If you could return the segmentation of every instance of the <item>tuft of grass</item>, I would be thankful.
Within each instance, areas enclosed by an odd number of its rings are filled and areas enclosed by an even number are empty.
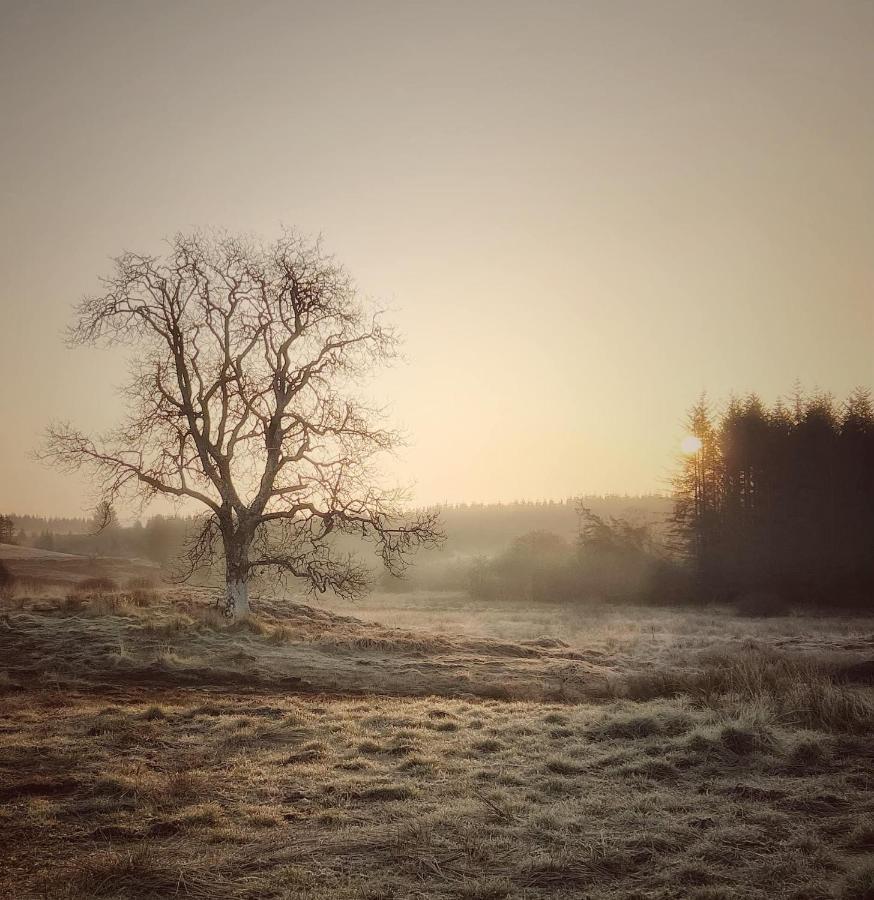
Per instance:
[[[723,726],[719,735],[719,739],[724,747],[738,756],[742,756],[757,752],[767,752],[775,749],[777,742],[773,734],[767,729],[760,726],[746,727],[736,724]]]
[[[459,730],[459,726],[458,723],[452,720],[442,720],[430,725],[433,730],[439,732],[454,732]]]
[[[674,766],[667,762],[657,759],[645,759],[645,760],[619,767],[618,773],[626,777],[637,777],[659,781],[669,780],[677,777],[678,773]]]
[[[174,803],[190,801],[201,797],[206,793],[208,788],[206,780],[202,774],[189,771],[178,771],[168,775],[158,795],[163,799]]]
[[[851,874],[846,880],[840,892],[840,900],[874,900],[874,863],[869,863]]]
[[[215,828],[223,824],[225,817],[221,806],[213,802],[209,802],[186,807],[184,811],[178,815],[177,821],[185,826],[203,828]]]
[[[398,766],[399,771],[413,772],[421,774],[432,773],[439,768],[439,761],[433,757],[429,757],[417,754],[413,754],[404,759]]]
[[[791,765],[806,769],[816,769],[828,764],[830,757],[829,750],[818,737],[804,737],[797,741],[792,748],[788,756],[788,760]]]
[[[525,883],[533,887],[556,889],[570,889],[589,886],[602,878],[632,872],[651,856],[647,850],[635,852],[625,851],[604,841],[581,846],[579,850],[554,853],[531,861],[525,869]]]
[[[839,732],[866,732],[874,728],[874,698],[854,686],[841,683],[836,676],[842,670],[837,664],[826,661],[757,650],[719,657],[712,657],[701,670],[645,673],[630,677],[621,690],[623,696],[640,701],[685,695],[697,703],[719,709],[730,699],[769,709],[775,720],[800,727]]]
[[[83,856],[71,863],[66,873],[66,882],[72,896],[83,897],[154,897],[175,896],[182,891],[184,895],[204,898],[218,896],[216,880],[210,877],[208,872],[169,865],[164,857],[146,845],[127,850],[99,850]]]
[[[504,876],[484,876],[466,880],[458,889],[457,897],[467,900],[502,900],[511,896],[514,890],[512,881]]]
[[[608,709],[602,717],[589,725],[586,733],[594,739],[603,741],[630,740],[642,740],[658,735],[678,736],[684,734],[692,725],[692,721],[688,713],[670,706],[659,706],[652,704],[647,708],[636,704],[615,706]]]
[[[148,721],[164,720],[168,717],[162,707],[158,705],[151,705],[141,713],[141,718]]]
[[[363,787],[355,793],[358,799],[370,801],[393,801],[410,799],[416,796],[416,792],[414,788],[409,785],[400,783],[390,783],[388,784],[376,784]]]
[[[818,680],[801,681],[787,686],[785,691],[773,698],[781,719],[794,725],[834,732],[870,733],[874,726],[874,696],[855,687],[839,684],[827,677],[823,677]]]
[[[543,721],[548,724],[555,725],[559,725],[563,726],[567,724],[568,720],[566,715],[556,712],[552,712],[544,716]]]
[[[136,588],[129,591],[126,596],[130,604],[138,608],[143,608],[151,606],[156,602],[157,596],[156,592],[152,590],[143,588]]]
[[[566,756],[553,756],[546,760],[545,767],[550,773],[566,776],[571,776],[580,774],[585,770],[578,762]]]

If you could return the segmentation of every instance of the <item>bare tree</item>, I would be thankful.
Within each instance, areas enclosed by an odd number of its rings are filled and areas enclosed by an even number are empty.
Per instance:
[[[92,528],[95,535],[118,527],[118,518],[111,501],[104,499],[97,504],[92,521]]]
[[[287,232],[271,245],[224,234],[176,235],[164,259],[127,252],[116,259],[113,275],[103,281],[104,292],[81,301],[69,338],[74,344],[127,342],[136,348],[124,392],[128,411],[123,425],[95,439],[66,424],[51,425],[43,455],[69,469],[90,468],[99,479],[101,498],[108,503],[130,490],[146,503],[158,494],[196,502],[207,508],[202,525],[186,551],[187,574],[214,561],[222,550],[226,568],[226,610],[231,617],[247,614],[249,575],[271,568],[304,579],[316,592],[332,589],[344,597],[356,596],[368,585],[368,569],[353,556],[338,552],[331,533],[353,533],[375,544],[385,566],[394,574],[403,571],[410,551],[442,540],[436,513],[427,512],[408,522],[401,518],[402,491],[380,488],[375,457],[398,444],[398,434],[384,426],[382,413],[357,397],[356,385],[371,368],[396,356],[397,336],[357,294],[347,273],[318,246]]]

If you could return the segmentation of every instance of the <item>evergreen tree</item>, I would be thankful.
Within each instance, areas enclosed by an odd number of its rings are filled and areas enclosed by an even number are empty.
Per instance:
[[[797,383],[791,395],[768,410],[756,395],[731,399],[721,416],[714,419],[704,397],[690,411],[687,422],[692,441],[674,480],[674,533],[685,556],[694,563],[701,591],[710,596],[731,597],[753,592],[773,592],[795,601],[824,602],[869,600],[874,590],[874,407],[868,390],[855,390],[841,407],[827,392],[806,396]]]
[[[720,449],[708,399],[703,394],[687,415],[688,442],[684,447],[684,452],[679,469],[673,480],[675,506],[671,522],[674,547],[693,564],[702,583],[711,585],[715,582],[709,575],[716,562],[721,536],[721,523],[719,513],[721,508],[723,472]]]
[[[15,544],[15,528],[13,520],[10,516],[0,515],[0,543],[9,544]]]

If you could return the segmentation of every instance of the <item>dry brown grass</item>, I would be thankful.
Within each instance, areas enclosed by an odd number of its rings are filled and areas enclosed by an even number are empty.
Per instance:
[[[424,695],[434,693],[488,697],[573,700],[603,693],[613,670],[558,642],[519,642],[388,628],[296,603],[259,603],[258,614],[230,625],[214,607],[209,593],[198,591],[155,592],[142,603],[138,593],[82,590],[60,598],[32,597],[7,608],[6,629],[0,629],[0,651],[9,658],[8,675],[27,683],[44,676],[49,658],[54,676],[68,684],[87,683],[150,682],[293,687],[297,690]]]
[[[256,615],[230,626],[213,605],[209,591],[155,591],[138,588],[113,592],[77,590],[62,597],[20,597],[6,609],[6,629],[0,629],[0,650],[10,661],[7,674],[28,683],[43,676],[48,667],[61,682],[230,684],[318,691],[460,696],[576,702],[623,697],[642,700],[689,693],[701,702],[737,694],[741,699],[778,697],[786,713],[803,725],[833,717],[865,726],[871,710],[858,693],[843,691],[841,680],[858,662],[874,658],[874,622],[870,619],[816,619],[793,617],[761,623],[734,617],[724,611],[590,610],[588,630],[567,624],[567,611],[558,610],[551,622],[542,608],[531,610],[527,631],[518,620],[511,640],[497,621],[492,634],[477,634],[476,617],[485,613],[471,609],[471,635],[393,628],[297,603],[259,600]]]
[[[617,689],[621,695],[638,700],[675,696],[687,696],[698,703],[721,709],[734,703],[757,704],[767,708],[771,715],[785,724],[805,728],[819,728],[830,731],[871,732],[874,728],[874,696],[869,689],[847,685],[843,675],[850,666],[844,659],[817,655],[799,656],[758,649],[749,649],[737,653],[706,657],[699,663],[703,667],[692,671],[673,671],[631,675]]]
[[[867,864],[874,846],[874,702],[857,661],[871,658],[871,621],[736,621],[721,614],[661,612],[631,625],[618,614],[594,616],[587,641],[534,623],[525,631],[462,636],[392,628],[295,605],[262,604],[257,618],[229,627],[198,592],[159,593],[139,606],[125,589],[109,596],[84,593],[73,606],[43,595],[6,609],[0,625],[0,897],[377,898],[718,897],[870,899],[874,872]]]
[[[0,879],[0,895],[25,897],[437,897],[860,897],[874,829],[871,735],[791,728],[753,703],[727,711],[680,698],[574,706],[486,700],[251,696],[176,690],[132,689],[107,696],[18,691],[2,700],[6,728],[0,734],[3,791],[0,836],[8,864]]]

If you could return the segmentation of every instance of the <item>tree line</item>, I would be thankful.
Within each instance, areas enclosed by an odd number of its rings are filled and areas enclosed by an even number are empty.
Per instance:
[[[823,605],[869,603],[874,582],[874,404],[869,390],[857,389],[841,402],[828,393],[805,394],[798,386],[791,396],[768,407],[756,394],[733,399],[717,414],[704,396],[689,411],[687,425],[692,441],[674,479],[673,533],[676,551],[694,571],[698,594],[704,599],[721,600],[757,595],[761,602],[812,603]]]
[[[874,588],[874,407],[870,392],[859,388],[842,401],[823,393],[806,394],[799,389],[769,407],[756,395],[732,399],[718,412],[704,397],[688,411],[686,448],[673,479],[673,497],[588,497],[564,501],[445,505],[439,511],[449,538],[444,551],[425,553],[402,581],[388,574],[379,581],[382,590],[467,590],[482,598],[553,602],[576,602],[596,599],[656,603],[741,602],[756,614],[803,603],[827,606],[868,604]],[[57,524],[81,529],[76,533],[59,533],[50,521],[14,516],[0,518],[6,540],[70,553],[147,558],[172,568],[199,527],[199,519],[158,516],[123,528],[114,516]],[[335,535],[337,552],[354,553],[359,549],[354,535]]]
[[[756,394],[733,398],[717,412],[704,396],[689,410],[683,453],[672,481],[672,507],[661,522],[647,516],[612,515],[580,499],[573,505],[578,519],[575,535],[539,527],[508,542],[502,551],[473,561],[467,570],[470,593],[483,599],[574,603],[595,600],[668,604],[727,602],[750,614],[773,614],[802,605],[824,607],[869,605],[874,594],[874,404],[869,390],[856,389],[842,402],[826,392],[806,393],[797,385],[792,394],[768,407]]]
[[[12,518],[6,515],[0,515],[0,544],[14,544],[17,542],[15,524]]]
[[[127,526],[122,526],[114,516],[108,521],[101,521],[98,513],[91,519],[60,520],[14,515],[0,517],[8,520],[11,532],[14,536],[12,541],[0,541],[57,552],[86,556],[102,556],[146,559],[164,565],[170,565],[183,551],[187,540],[198,523],[194,517],[156,515],[143,522],[137,520]],[[63,530],[56,530],[59,522]],[[78,530],[65,530],[69,527]]]
[[[589,495],[565,500],[546,500],[442,505],[438,507],[447,532],[447,541],[444,550],[423,553],[409,574],[414,581],[421,570],[436,567],[444,568],[460,558],[499,553],[518,536],[534,531],[550,531],[573,543],[579,529],[578,506],[580,502],[603,517],[646,522],[659,531],[671,508],[671,500],[666,495],[635,496]],[[73,554],[140,557],[161,563],[169,563],[184,552],[186,539],[198,527],[195,516],[176,516],[156,515],[122,525],[114,516],[110,523],[99,523],[99,516],[72,518],[50,518],[13,513],[8,516],[10,534],[14,535],[14,542],[27,546]],[[343,550],[356,550],[354,540],[345,540]]]

